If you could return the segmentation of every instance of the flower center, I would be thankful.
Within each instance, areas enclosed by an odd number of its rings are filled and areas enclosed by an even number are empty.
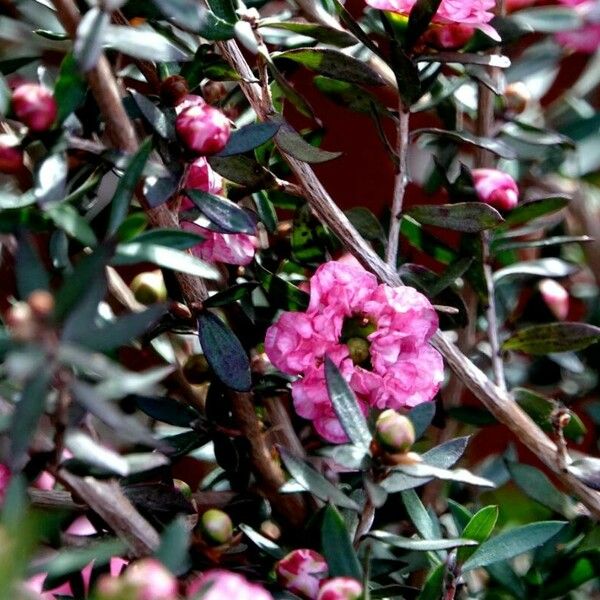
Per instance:
[[[366,337],[376,330],[376,323],[368,317],[361,315],[357,315],[345,319],[342,328],[340,339],[340,343],[346,344],[348,348],[350,357],[355,365],[359,365],[366,368],[370,368],[370,343]]]

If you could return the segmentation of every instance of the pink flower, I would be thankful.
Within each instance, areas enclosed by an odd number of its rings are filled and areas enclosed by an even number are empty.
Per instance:
[[[178,115],[184,110],[193,106],[206,106],[206,102],[202,96],[191,94],[187,94],[178,101],[175,108],[176,112]]]
[[[434,24],[423,34],[423,39],[428,45],[438,49],[459,49],[463,47],[472,36],[474,32],[474,27],[457,23],[451,23],[447,24]]]
[[[256,237],[240,233],[221,233],[212,231],[189,222],[184,222],[180,224],[183,229],[197,233],[205,238],[203,242],[192,248],[192,252],[202,260],[213,263],[219,262],[236,265],[247,265],[252,261],[258,245],[258,241]]]
[[[189,166],[184,184],[184,188],[191,189],[196,189],[216,195],[222,194],[223,188],[223,180],[221,176],[212,169],[205,157],[199,157],[192,162]],[[181,206],[181,210],[188,210],[196,206],[189,198],[184,197]]]
[[[363,595],[363,587],[361,583],[355,579],[348,577],[335,577],[323,583],[320,589],[316,600],[357,600]]]
[[[558,320],[566,320],[569,310],[569,293],[564,287],[557,282],[551,279],[543,279],[538,285],[542,297],[548,307]]]
[[[504,172],[494,169],[481,168],[475,169],[471,172],[476,192],[480,200],[499,210],[504,211],[511,210],[517,206],[519,192],[517,184],[511,176]]]
[[[215,154],[222,150],[228,142],[231,131],[229,119],[219,110],[208,105],[200,103],[185,107],[178,115],[176,119],[176,130],[181,140],[190,151],[203,155]]]
[[[323,556],[313,550],[307,549],[299,549],[291,552],[278,562],[275,567],[280,584],[286,589],[295,594],[300,595],[311,600],[317,596],[321,579],[325,577],[328,571],[328,566]]]
[[[24,83],[17,86],[12,95],[12,107],[16,117],[26,125],[31,131],[40,132],[48,130],[55,121],[57,113],[57,104],[51,92],[43,86],[33,83]]]
[[[0,141],[0,173],[13,174],[20,170],[23,166],[23,153],[20,148],[12,145],[7,145]]]
[[[198,598],[204,600],[273,600],[272,595],[259,585],[249,582],[243,577],[235,573],[219,569],[214,569],[206,572],[192,582],[188,587],[187,596],[190,600]]]
[[[454,23],[471,26],[479,29],[496,41],[500,41],[500,37],[494,28],[488,24],[494,16],[493,11],[495,4],[495,0],[442,0],[437,12],[433,19],[433,23],[441,23],[445,24]],[[367,4],[374,8],[397,13],[408,17],[417,0],[366,0]]]
[[[600,7],[595,0],[559,0],[561,4],[571,7],[576,11],[581,18],[584,24],[581,28],[571,31],[558,32],[555,36],[556,41],[561,45],[574,51],[580,52],[588,54],[593,54],[600,46]]]
[[[438,320],[434,309],[424,296],[410,287],[393,288],[376,282],[376,278],[358,265],[332,261],[319,267],[310,281],[310,303],[306,313],[284,312],[276,323],[268,329],[265,339],[265,351],[275,366],[286,373],[303,376],[292,384],[292,395],[296,411],[302,417],[312,421],[317,432],[328,441],[341,443],[347,440],[330,401],[324,374],[324,359],[327,354],[356,393],[361,410],[367,415],[369,407],[401,409],[431,400],[436,393],[443,378],[443,363],[440,354],[427,343],[437,328]]]
[[[0,462],[0,506],[2,505],[8,488],[10,483],[11,477],[11,472],[9,468],[4,464]]]

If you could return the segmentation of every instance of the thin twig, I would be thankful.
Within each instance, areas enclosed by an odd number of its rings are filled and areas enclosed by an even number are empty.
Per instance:
[[[397,130],[397,158],[398,158],[390,220],[389,234],[386,255],[386,261],[392,268],[396,268],[399,244],[403,202],[407,185],[408,184],[407,159],[409,143],[409,127],[410,113],[400,100],[398,125]]]

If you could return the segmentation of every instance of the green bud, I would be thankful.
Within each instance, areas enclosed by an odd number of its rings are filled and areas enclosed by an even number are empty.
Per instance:
[[[356,337],[352,337],[347,341],[347,345],[350,356],[354,364],[362,364],[370,358],[370,343],[365,339]]]
[[[134,294],[136,300],[142,304],[149,305],[158,302],[164,302],[167,298],[167,292],[161,271],[157,271],[145,272],[138,274],[131,282],[130,287]]]
[[[207,544],[214,545],[220,545],[225,544],[230,541],[233,535],[233,525],[229,516],[224,512],[218,509],[208,509],[202,516],[200,520],[199,526],[202,537]]]
[[[185,481],[178,479],[173,479],[173,484],[174,488],[180,492],[187,500],[192,500],[192,492],[191,488]]]
[[[412,422],[407,417],[402,415],[391,409],[387,409],[380,414],[376,423],[376,439],[386,452],[395,453],[407,452],[415,441],[415,432]]]

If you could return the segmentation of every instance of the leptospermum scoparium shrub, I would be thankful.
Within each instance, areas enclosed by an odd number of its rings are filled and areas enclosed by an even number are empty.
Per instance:
[[[0,316],[0,598],[23,600],[296,600],[593,598],[600,593],[599,339],[600,229],[599,3],[594,0],[352,0],[340,1],[136,0],[6,0],[0,11]]]

